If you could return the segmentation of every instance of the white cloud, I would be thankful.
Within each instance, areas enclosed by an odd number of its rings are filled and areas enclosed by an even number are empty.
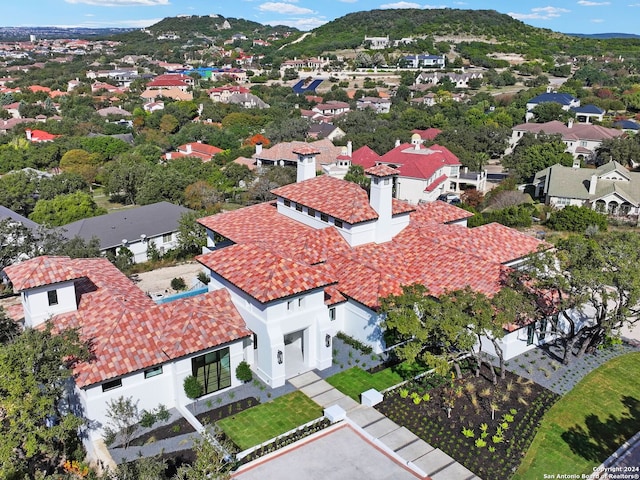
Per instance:
[[[296,28],[303,31],[307,31],[318,27],[328,22],[327,20],[322,18],[288,18],[290,19],[274,20],[266,21],[262,23],[274,26],[279,25],[284,25]]]
[[[289,3],[279,2],[266,2],[258,7],[259,10],[265,12],[274,12],[279,13],[285,15],[299,15],[312,14],[317,13],[310,9],[296,6]]]
[[[442,9],[449,8],[445,5],[432,5],[426,4],[421,8],[428,9]]]
[[[109,7],[146,6],[155,6],[170,5],[170,0],[64,0],[68,3],[75,4],[84,4],[88,5]]]
[[[603,23],[604,21],[604,19],[592,19],[591,22],[594,23]]]
[[[608,1],[602,2],[597,2],[586,0],[579,0],[576,4],[583,6],[604,6],[609,5],[612,3]]]
[[[523,20],[549,20],[555,18],[560,17],[562,13],[568,13],[571,11],[563,8],[548,6],[546,7],[531,8],[531,13],[519,13],[509,12],[508,15],[516,19]]]
[[[402,9],[417,8],[421,8],[421,5],[416,3],[403,1],[398,2],[380,5],[379,9]]]
[[[340,2],[345,3],[355,3],[359,0],[339,0]]]
[[[635,3],[637,4],[630,4],[627,6],[632,7],[640,7],[640,3]]]

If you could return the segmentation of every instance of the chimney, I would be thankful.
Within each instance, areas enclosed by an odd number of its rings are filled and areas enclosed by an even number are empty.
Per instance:
[[[191,154],[192,152],[192,146],[189,142],[187,145],[186,143],[186,151],[187,155]]]
[[[551,92],[552,94],[553,89],[554,88],[550,85],[548,85],[546,89],[546,93],[550,94]]]
[[[572,165],[572,168],[575,169],[579,169],[580,167],[580,159],[578,158],[574,158]]]
[[[27,129],[26,131],[25,129],[26,139],[30,141],[32,140],[32,131],[30,129]]]
[[[352,155],[352,141],[349,140],[347,143],[347,155],[351,157]]]
[[[596,174],[591,175],[591,179],[589,185],[589,192],[588,190],[589,195],[594,195],[596,192],[597,182],[597,178],[598,178]]]
[[[399,147],[401,144],[400,139],[396,139],[395,143],[395,147]]]
[[[257,142],[255,146],[255,153],[257,154],[261,154],[263,147],[263,146],[261,142]]]
[[[370,194],[370,205],[378,214],[375,230],[375,243],[381,243],[389,241],[393,238],[394,229],[392,223],[393,193],[393,178],[397,172],[390,167],[383,165],[378,165],[367,170],[366,173],[371,177]]]
[[[316,163],[315,159],[316,155],[320,153],[317,149],[307,144],[305,144],[293,150],[293,153],[298,155],[297,170],[297,182],[301,182],[316,177]]]
[[[573,126],[574,121],[571,117],[568,121],[568,127],[570,130]]]

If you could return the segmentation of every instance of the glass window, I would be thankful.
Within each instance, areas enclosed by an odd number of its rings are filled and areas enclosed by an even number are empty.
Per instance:
[[[158,366],[145,370],[144,373],[144,377],[145,379],[160,375],[164,372],[162,366]]]
[[[229,348],[225,348],[199,356],[192,359],[192,373],[200,382],[203,387],[203,395],[217,391],[231,386],[231,376]]]
[[[315,210],[311,208],[307,208],[307,214],[310,216],[315,217]]]
[[[328,216],[327,214],[323,213],[321,213],[320,218],[323,222],[328,222],[329,217]]]
[[[334,225],[339,228],[342,228],[343,226],[343,222],[341,220],[335,219],[334,220]]]
[[[284,200],[284,204],[286,207],[290,207],[291,205],[291,201],[287,199]]]
[[[545,318],[540,321],[539,332],[538,337],[540,341],[544,340],[545,336],[546,336],[547,326],[547,319]]]
[[[172,239],[173,235],[170,233],[168,234],[164,234],[163,237],[163,243],[168,243],[172,241]]]
[[[329,316],[331,321],[334,321],[336,318],[336,311],[335,307],[333,307],[329,309]]]
[[[56,305],[58,304],[58,299],[57,290],[51,290],[47,292],[49,306]]]
[[[527,329],[527,345],[532,345],[534,341],[535,328],[535,324],[530,324]]]
[[[122,382],[121,379],[117,379],[112,381],[106,382],[102,384],[102,391],[105,392],[122,386]]]
[[[301,204],[297,203],[296,204],[296,210],[302,212],[303,208]]]

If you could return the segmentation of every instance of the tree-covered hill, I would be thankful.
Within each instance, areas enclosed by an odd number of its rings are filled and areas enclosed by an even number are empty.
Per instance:
[[[547,59],[556,55],[621,55],[637,57],[640,50],[640,39],[630,38],[617,38],[605,39],[581,38],[530,26],[505,14],[490,10],[425,9],[386,9],[351,13],[319,27],[301,42],[288,45],[282,52],[288,56],[318,55],[345,49],[353,49],[363,46],[364,36],[389,36],[391,41],[409,37],[426,39],[428,43],[439,38],[454,39],[474,44],[472,48],[482,50],[483,55],[492,52],[509,52],[525,54],[528,59]],[[469,47],[463,45],[462,50]]]
[[[392,41],[408,37],[456,36],[466,37],[471,36],[485,39],[494,42],[527,42],[536,37],[562,36],[551,31],[531,27],[511,17],[491,10],[423,9],[386,9],[351,13],[314,29],[313,34],[291,48],[305,49],[309,54],[355,47],[361,45],[365,36],[389,36]]]

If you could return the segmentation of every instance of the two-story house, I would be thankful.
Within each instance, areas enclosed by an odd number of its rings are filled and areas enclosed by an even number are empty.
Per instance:
[[[196,259],[208,270],[211,279],[209,289],[228,289],[235,305],[254,335],[252,364],[259,377],[272,386],[281,386],[287,378],[310,369],[324,369],[331,365],[333,336],[340,330],[371,346],[378,353],[386,348],[379,313],[380,298],[400,291],[403,285],[422,283],[434,295],[468,286],[489,295],[499,290],[504,273],[540,247],[539,240],[498,224],[493,224],[471,229],[466,227],[468,212],[439,201],[415,206],[393,198],[394,180],[399,171],[382,163],[365,170],[371,178],[370,194],[356,184],[326,175],[315,176],[315,148],[303,145],[293,151],[298,155],[298,182],[272,190],[277,200],[204,218],[199,221],[208,231],[208,250]],[[534,346],[525,342],[523,335],[514,330],[502,342],[507,358]]]
[[[550,122],[540,123],[526,123],[514,126],[512,129],[512,133],[506,153],[511,152],[523,136],[528,133],[536,136],[541,135],[559,135],[566,146],[566,152],[571,153],[575,159],[586,161],[595,159],[596,151],[604,140],[616,138],[625,134],[622,130],[595,125],[587,123],[576,123],[571,119],[565,124],[556,120]]]
[[[615,161],[611,161],[595,169],[580,168],[580,161],[575,161],[573,167],[567,167],[557,164],[536,173],[533,183],[536,189],[536,196],[544,198],[546,204],[559,208],[569,205],[584,206],[591,208],[599,212],[617,216],[637,215],[640,211],[640,173],[631,171]]]
[[[203,386],[205,395],[227,390],[240,384],[234,372],[251,347],[251,333],[235,308],[227,291],[221,290],[158,305],[105,258],[82,259],[42,256],[6,267],[4,272],[21,298],[21,319],[26,327],[41,329],[45,321],[51,320],[55,331],[78,327],[81,336],[91,347],[93,358],[74,367],[74,388],[68,392],[67,401],[79,407],[89,422],[87,447],[90,453],[106,422],[108,403],[120,397],[132,398],[140,409],[150,410],[162,404],[169,408],[180,408],[190,402],[183,389],[184,377],[195,375]]]

